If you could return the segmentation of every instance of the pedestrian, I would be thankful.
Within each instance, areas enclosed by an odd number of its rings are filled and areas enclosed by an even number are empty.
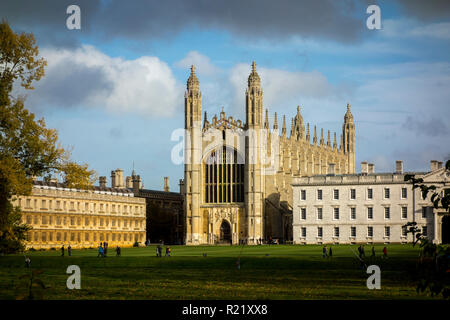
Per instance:
[[[121,254],[121,249],[118,245],[116,248],[116,256],[120,256]]]
[[[327,256],[327,251],[326,244],[323,248],[323,258],[326,258]]]
[[[361,244],[358,248],[359,256],[360,260],[362,257],[362,246]]]
[[[64,245],[62,245],[61,250],[61,256],[64,256]]]
[[[103,248],[104,247],[100,246],[98,248],[98,257],[103,257],[104,252],[103,254]]]
[[[387,258],[387,249],[386,245],[383,249],[383,256],[386,260]]]
[[[158,258],[159,254],[159,246],[160,245],[156,246],[156,255]]]
[[[332,255],[332,247],[330,247],[329,250],[329,256],[331,259]]]
[[[104,255],[106,258],[107,252],[108,244],[109,243],[105,242],[103,244],[104,248],[103,252],[104,250]]]
[[[29,268],[31,263],[31,261],[29,257],[26,257],[25,260],[25,264],[27,268]]]
[[[171,248],[169,246],[169,258],[171,254]]]
[[[371,257],[374,258],[375,256],[375,249],[373,245],[372,249],[372,253]]]
[[[240,257],[239,257],[236,262],[237,269],[240,270]]]
[[[71,248],[70,243],[67,249],[68,253],[68,256],[71,256]]]
[[[364,247],[363,245],[361,248],[361,254],[362,258],[365,258],[365,254]]]
[[[169,253],[169,246],[167,246],[165,252],[165,256],[170,256]]]

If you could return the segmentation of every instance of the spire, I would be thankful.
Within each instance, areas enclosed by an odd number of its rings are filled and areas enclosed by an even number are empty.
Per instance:
[[[135,172],[135,168],[134,161],[133,159],[132,173],[132,177],[136,175]]]
[[[343,136],[341,133],[340,138],[340,152],[343,152],[344,150]]]
[[[274,118],[274,124],[273,128],[274,130],[278,130],[277,114],[275,111]]]
[[[286,136],[286,126],[285,115],[283,115],[283,119],[282,130],[282,135],[285,136]]]
[[[353,122],[353,116],[350,109],[351,109],[351,107],[349,103],[347,103],[347,111],[344,117],[344,122]]]
[[[314,145],[317,145],[317,137],[316,126],[314,126],[314,132],[313,141]]]
[[[207,118],[207,113],[205,110],[204,115],[204,124],[203,128],[207,128],[206,127],[208,123]]]
[[[191,73],[187,81],[187,89],[190,90],[199,90],[199,81],[195,73],[195,67],[193,64],[191,67]]]
[[[268,109],[266,109],[265,116],[264,129],[268,129],[269,128],[268,113]]]
[[[321,132],[320,145],[323,146],[324,144],[323,127],[322,129],[321,127]]]
[[[260,78],[257,72],[256,71],[256,65],[255,61],[253,61],[252,66],[252,71],[248,79],[248,87],[260,87]]]
[[[334,132],[334,138],[333,149],[335,150],[337,147],[336,132]]]
[[[330,147],[331,145],[330,132],[328,129],[328,133],[327,146]]]
[[[306,141],[309,145],[310,143],[310,134],[309,123],[307,123],[307,128]]]
[[[294,128],[294,118],[292,118],[291,121],[291,129],[290,134],[291,138],[293,136],[295,131]]]

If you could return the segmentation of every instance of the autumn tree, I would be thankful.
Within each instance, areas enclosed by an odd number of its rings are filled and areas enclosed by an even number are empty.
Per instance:
[[[15,196],[31,194],[34,176],[48,178],[54,175],[61,175],[68,187],[89,188],[96,179],[94,171],[88,170],[88,165],[84,164],[80,165],[70,159],[70,151],[63,148],[58,141],[58,135],[56,130],[47,128],[44,119],[36,119],[34,114],[25,108],[25,100],[23,96],[13,97],[14,86],[19,85],[28,90],[33,90],[32,83],[38,81],[44,76],[45,59],[39,56],[39,50],[33,34],[21,33],[15,33],[6,21],[1,21],[0,26],[0,252],[15,252],[23,249],[23,242],[25,234],[29,227],[22,223],[20,208],[16,208],[11,204]]]

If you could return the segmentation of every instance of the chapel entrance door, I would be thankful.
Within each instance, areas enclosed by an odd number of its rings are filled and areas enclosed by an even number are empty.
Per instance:
[[[224,219],[220,227],[220,242],[223,243],[232,243],[231,230],[230,224],[226,221]]]

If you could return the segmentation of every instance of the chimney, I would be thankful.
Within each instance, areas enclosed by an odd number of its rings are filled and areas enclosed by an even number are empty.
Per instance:
[[[99,184],[100,188],[106,188],[106,176],[100,176],[99,179]]]
[[[114,188],[115,188],[116,184],[116,173],[115,171],[111,171],[111,187]]]
[[[367,175],[368,173],[368,163],[364,161],[365,162],[361,162],[361,174],[363,175]]]
[[[132,178],[132,184],[133,192],[136,193],[139,191],[141,183],[141,180],[140,175],[134,175]]]
[[[398,174],[403,174],[403,161],[399,160],[396,161],[396,166],[395,173]]]
[[[374,165],[373,163],[369,163],[368,166],[368,174],[374,174]]]
[[[439,161],[437,167],[438,165],[438,169],[441,169],[443,166],[443,162],[441,161]]]
[[[328,174],[333,175],[335,175],[335,165],[336,167],[335,163],[329,163],[328,168]]]
[[[169,192],[169,177],[164,177],[164,190],[165,192]]]
[[[184,180],[182,179],[179,180],[180,194],[184,195],[185,193],[185,191]]]
[[[125,184],[124,186],[123,171],[122,169],[116,169],[116,188],[124,188]]]
[[[430,163],[430,167],[431,171],[434,171],[438,169],[439,162],[436,160],[431,160]]]
[[[132,177],[128,176],[126,178],[126,188],[133,188]]]

